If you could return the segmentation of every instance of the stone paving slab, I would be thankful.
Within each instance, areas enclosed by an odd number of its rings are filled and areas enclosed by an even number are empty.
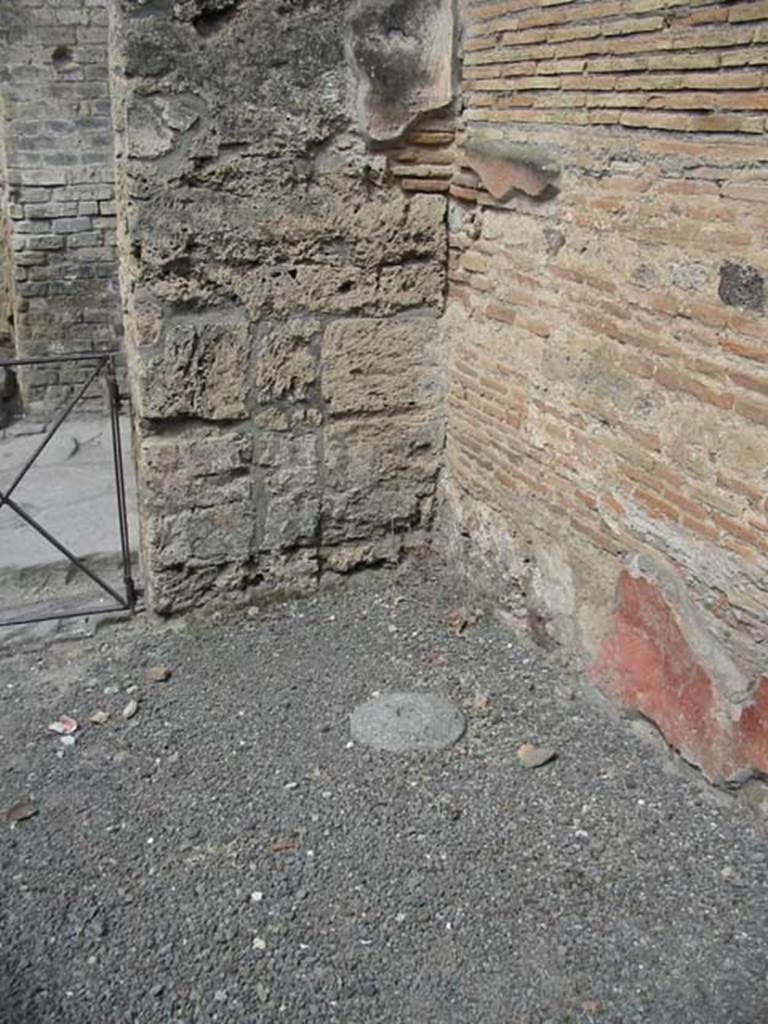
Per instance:
[[[112,586],[121,586],[120,545],[110,426],[106,417],[66,419],[13,494],[16,501],[75,554],[104,575]],[[72,605],[82,601],[91,606],[104,602],[101,590],[67,561],[62,554],[7,506],[0,508],[0,619],[8,618],[11,612],[27,608],[32,615],[51,604]],[[0,488],[5,489],[44,437],[45,425],[19,419],[0,433]],[[138,522],[135,479],[130,451],[130,423],[124,418],[121,424],[128,510],[129,530],[134,550],[138,541]]]
[[[0,657],[0,809],[31,800],[39,811],[26,821],[1,823],[0,998],[8,1024],[152,1024],[166,1022],[409,1024],[760,1024],[768,1019],[768,848],[765,835],[730,798],[718,797],[582,694],[580,680],[485,616],[456,636],[456,588],[442,581],[386,574],[313,599],[225,620],[201,615],[173,628],[155,628],[146,617],[104,629],[93,638]],[[350,714],[374,695],[404,691],[445,697],[466,715],[467,730],[457,744],[431,754],[375,752],[351,738]],[[517,759],[522,743],[551,747],[558,758],[530,772]],[[47,729],[62,714],[80,722],[74,747]]]
[[[424,752],[438,750],[451,745],[460,739],[466,728],[465,717],[459,709],[439,695],[411,691],[403,693],[375,693],[371,699],[357,706],[349,719],[352,739],[378,750],[385,750],[395,753]]]

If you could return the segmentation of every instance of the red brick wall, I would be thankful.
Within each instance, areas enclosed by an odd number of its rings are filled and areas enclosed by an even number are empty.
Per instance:
[[[464,1],[463,116],[450,195],[449,384],[447,492],[453,514],[448,536],[512,615],[527,622],[544,642],[563,645],[614,700],[655,720],[671,743],[715,779],[768,770],[768,702],[759,686],[768,668],[768,216],[768,1],[654,0],[511,0],[495,3]],[[495,201],[462,159],[462,143],[479,131],[507,146],[532,147],[559,168],[559,178],[537,199],[516,191],[504,202]]]

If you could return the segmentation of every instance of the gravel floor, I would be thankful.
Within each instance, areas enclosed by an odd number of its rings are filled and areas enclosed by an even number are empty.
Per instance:
[[[253,617],[160,630],[145,620],[99,632],[94,638],[0,657],[0,810],[29,794],[40,807],[35,818],[0,826],[0,867],[2,871],[0,1013],[9,1024],[143,1022],[343,1022],[347,1024],[587,1024],[592,1021],[655,1024],[765,1024],[768,1019],[768,844],[739,809],[714,798],[698,783],[666,771],[661,755],[581,697],[553,662],[485,617],[458,636],[446,622],[457,598],[438,582],[378,576],[316,600],[272,608]],[[373,692],[413,688],[440,692],[465,708],[470,726],[458,745],[440,754],[399,756],[369,752],[349,741],[348,714]],[[550,745],[560,753],[557,761],[531,772],[518,765],[516,750],[525,740]],[[66,748],[46,726],[63,712],[82,722],[76,745]],[[147,682],[147,669],[161,664],[174,670],[166,682]],[[106,725],[87,724],[98,708],[112,713]],[[131,698],[140,706],[128,722],[120,714]]]

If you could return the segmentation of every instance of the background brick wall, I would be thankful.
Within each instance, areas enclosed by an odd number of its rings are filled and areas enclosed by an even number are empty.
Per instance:
[[[0,359],[13,357],[15,351],[11,335],[11,305],[9,272],[11,264],[9,259],[10,253],[9,246],[8,219],[5,213],[4,162],[2,147],[2,138],[0,134]],[[4,427],[17,409],[17,388],[15,374],[3,368],[0,372],[0,430]]]
[[[9,248],[10,242],[9,227],[6,209],[5,194],[5,163],[2,145],[0,140],[0,356],[10,357],[13,351],[10,333],[11,307],[9,270],[11,266],[9,258],[10,254]]]
[[[114,175],[107,59],[107,0],[17,0],[4,6],[0,32],[0,90],[6,160],[7,202],[13,257],[15,340],[19,355],[30,356],[116,348],[122,335],[115,251]],[[72,368],[27,374],[23,379],[26,403],[32,409],[60,396],[61,387],[76,382],[82,371]]]
[[[526,622],[544,643],[562,643],[615,701],[656,721],[671,744],[715,778],[768,770],[768,721],[762,717],[768,662],[768,325],[764,279],[768,273],[768,4],[671,0],[511,0],[495,3],[464,2],[464,133],[459,135],[459,166],[451,181],[447,493],[452,514],[447,540],[517,621]],[[478,134],[559,168],[558,178],[537,198],[516,191],[504,202],[494,200],[462,154],[462,145]]]

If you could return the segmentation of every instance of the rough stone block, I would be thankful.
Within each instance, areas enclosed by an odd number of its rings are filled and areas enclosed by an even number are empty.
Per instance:
[[[727,261],[720,268],[719,296],[725,304],[759,312],[763,309],[765,301],[765,284],[764,277],[754,266],[742,265]]]
[[[185,437],[148,436],[141,440],[138,453],[143,505],[146,514],[159,515],[175,514],[182,511],[240,502],[250,503],[253,440],[240,430],[201,434],[196,431]]]
[[[420,527],[431,512],[442,439],[442,428],[437,418],[421,413],[383,419],[379,417],[332,421],[324,429],[325,466],[322,529],[323,543],[373,537],[378,534]]]
[[[113,36],[118,51],[111,90],[122,119],[118,164],[121,183],[123,282],[129,308],[126,336],[133,365],[137,410],[147,432],[144,473],[155,489],[147,517],[158,521],[145,533],[154,586],[165,610],[184,607],[229,585],[237,592],[252,579],[267,587],[313,581],[326,551],[334,550],[334,568],[384,556],[390,531],[412,528],[424,544],[421,528],[431,511],[441,438],[436,316],[445,301],[445,198],[406,194],[387,178],[385,156],[370,153],[350,123],[348,69],[344,61],[344,0],[324,0],[309,19],[301,6],[186,0],[177,4],[115,4]],[[229,561],[218,563],[216,547],[183,565],[167,564],[165,546],[178,558],[201,513],[244,507],[246,488],[251,533],[248,563],[239,540]],[[222,445],[245,431],[232,423],[251,418],[254,446],[250,466],[222,464]],[[450,69],[453,27],[449,15],[450,42],[438,33],[425,41],[429,76]],[[179,479],[170,494],[174,528],[157,526],[169,518],[160,487],[164,472]],[[423,6],[433,21],[452,5],[427,1]],[[110,203],[110,195],[79,194],[72,199]],[[422,99],[431,90],[432,77],[414,86]],[[389,333],[382,318],[392,315],[403,321]],[[232,95],[259,99],[233,105]],[[372,375],[368,394],[360,375]],[[197,470],[209,459],[209,475]]]
[[[259,525],[258,548],[264,552],[280,552],[304,546],[313,548],[318,536],[321,502],[321,479],[319,458],[319,435],[315,430],[275,432],[268,430],[257,435],[257,461],[260,472],[256,489],[256,512]]]
[[[267,328],[255,346],[254,365],[255,398],[261,403],[279,400],[304,401],[310,395],[318,375],[317,365],[321,325],[314,320],[297,320]]]
[[[145,542],[150,552],[148,570],[150,574],[166,569],[248,562],[250,554],[253,526],[253,515],[248,503],[234,503],[185,510],[175,515],[149,517],[145,525]]]
[[[189,417],[210,420],[233,420],[245,418],[248,414],[249,374],[249,342],[247,325],[242,322],[201,322],[178,322],[167,328],[162,346],[157,354],[143,356],[139,372],[139,416],[150,419]]]
[[[253,567],[247,562],[173,565],[168,567],[149,565],[145,562],[144,568],[148,599],[154,611],[162,615],[178,614],[191,610],[220,605],[230,608],[246,603],[248,590],[253,574]]]
[[[424,406],[439,401],[440,387],[437,359],[440,325],[437,319],[426,316],[396,319],[354,319],[337,321],[327,329],[323,342],[323,366],[322,393],[330,415],[392,411]]]

